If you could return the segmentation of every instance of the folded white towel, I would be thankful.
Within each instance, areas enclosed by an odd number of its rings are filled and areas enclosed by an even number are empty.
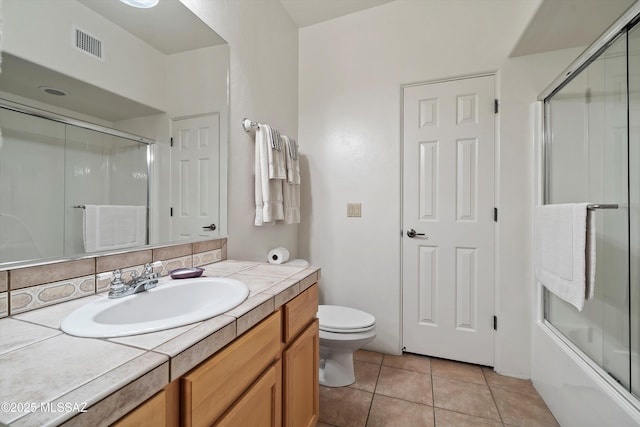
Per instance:
[[[255,198],[256,208],[254,225],[260,226],[284,219],[283,197],[282,186],[283,181],[280,179],[269,179],[269,161],[268,152],[270,149],[271,138],[269,137],[271,130],[267,125],[260,125],[256,131],[255,144],[255,160],[254,164],[255,180]]]
[[[146,206],[95,205],[86,205],[83,214],[83,235],[85,252],[93,252],[133,247],[146,244]]]
[[[585,301],[594,296],[596,249],[594,221],[587,207],[589,203],[546,205],[536,207],[535,212],[534,239],[534,258],[535,274],[538,281],[554,294],[575,306],[580,312],[583,308]]]
[[[300,174],[299,161],[298,146],[297,142],[292,138],[285,135],[281,135],[284,142],[286,162],[287,182],[291,184],[300,184]]]
[[[267,125],[263,125],[261,124],[259,128],[265,130],[264,134],[267,139],[268,170],[268,177],[271,179],[287,179],[286,164],[286,157],[280,133],[275,129]]]

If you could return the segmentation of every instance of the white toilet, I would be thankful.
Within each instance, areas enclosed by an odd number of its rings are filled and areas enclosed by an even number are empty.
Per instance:
[[[318,311],[319,325],[320,357],[320,364],[319,381],[321,385],[332,387],[342,387],[355,383],[353,360],[353,352],[361,348],[375,338],[376,334],[375,327],[375,317],[368,313],[352,308],[333,305],[319,305]]]

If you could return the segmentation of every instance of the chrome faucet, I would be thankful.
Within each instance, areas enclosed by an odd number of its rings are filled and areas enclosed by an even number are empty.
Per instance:
[[[113,272],[113,277],[108,295],[109,298],[120,298],[142,292],[156,287],[158,280],[158,274],[154,272],[152,264],[148,263],[144,265],[144,271],[141,276],[138,276],[137,272],[133,271],[131,274],[131,279],[129,282],[125,282],[122,278],[122,272],[119,268]]]

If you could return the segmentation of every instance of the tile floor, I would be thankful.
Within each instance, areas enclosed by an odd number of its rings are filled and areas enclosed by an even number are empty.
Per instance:
[[[338,388],[320,387],[320,415],[317,427],[375,427],[379,426],[412,427],[428,426],[443,427],[526,427],[547,427],[559,425],[543,401],[529,381],[498,375],[490,368],[410,354],[395,356],[360,350],[354,356],[356,383],[348,387]]]

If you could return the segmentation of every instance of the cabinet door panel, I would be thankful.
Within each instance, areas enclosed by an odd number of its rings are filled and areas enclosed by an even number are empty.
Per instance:
[[[129,413],[124,417],[111,426],[114,427],[131,427],[158,426],[158,427],[167,425],[166,414],[166,392],[163,390]]]
[[[220,352],[182,378],[182,425],[187,426],[210,426],[233,403],[278,356],[281,349],[281,317],[280,312],[276,312],[236,340]]]
[[[319,414],[319,387],[318,383],[319,367],[319,321],[317,318],[289,347],[283,354],[284,366],[283,415],[285,427],[315,427]]]
[[[284,330],[283,341],[287,342],[293,338],[299,333],[317,316],[318,306],[318,285],[314,284],[284,306]]]
[[[241,426],[262,427],[276,427],[281,425],[281,361],[278,361],[267,370],[238,400],[229,411],[218,420],[214,425],[220,427],[237,427]]]

